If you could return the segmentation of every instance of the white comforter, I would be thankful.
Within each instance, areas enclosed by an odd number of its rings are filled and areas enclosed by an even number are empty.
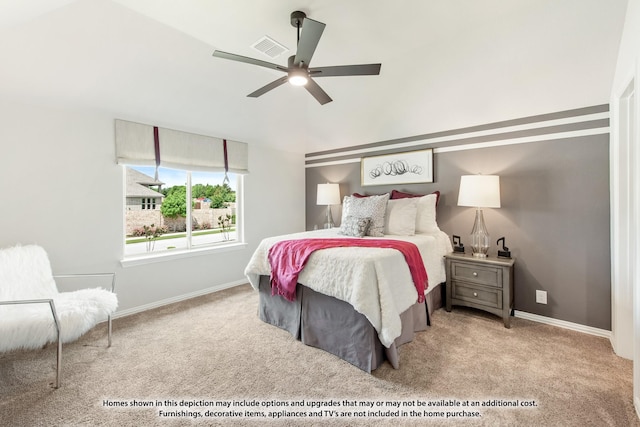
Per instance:
[[[367,318],[376,330],[383,345],[389,347],[401,333],[401,325],[400,314],[406,310],[417,301],[417,292],[403,254],[394,249],[358,247],[345,247],[325,249],[314,252],[309,258],[305,267],[299,275],[298,282],[318,292],[347,302]],[[443,256],[453,250],[447,234],[441,232],[433,234],[419,234],[412,236],[386,236],[385,238],[414,242],[419,249],[425,265],[429,282],[426,293],[442,282],[446,280]],[[322,238],[333,237],[350,238],[337,234],[338,228],[278,236],[264,239],[254,253],[245,270],[246,275],[254,289],[258,289],[260,275],[270,275],[271,269],[268,260],[268,249],[278,241],[303,238]]]

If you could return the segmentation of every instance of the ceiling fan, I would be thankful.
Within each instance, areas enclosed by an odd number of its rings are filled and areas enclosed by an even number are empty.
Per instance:
[[[297,28],[297,49],[296,54],[288,58],[288,66],[284,67],[276,64],[217,50],[213,52],[213,56],[217,57],[251,64],[273,69],[287,73],[288,74],[247,95],[249,97],[258,97],[287,82],[297,86],[304,86],[311,95],[322,105],[332,101],[328,94],[311,78],[341,76],[368,75],[376,75],[380,73],[381,64],[348,65],[308,68],[326,24],[307,18],[304,12],[296,11],[291,14],[291,25]]]

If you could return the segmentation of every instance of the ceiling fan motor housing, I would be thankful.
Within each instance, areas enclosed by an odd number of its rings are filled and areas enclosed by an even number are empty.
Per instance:
[[[301,27],[303,22],[304,18],[306,18],[306,14],[304,12],[300,11],[295,11],[291,13],[291,25],[296,28],[297,28]]]
[[[288,67],[289,69],[298,68],[308,68],[308,65],[302,63],[298,66],[295,65],[295,59],[296,55],[293,55],[288,57]]]

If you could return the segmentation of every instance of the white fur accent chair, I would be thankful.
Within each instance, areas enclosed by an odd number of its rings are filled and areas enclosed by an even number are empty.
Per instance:
[[[57,344],[57,356],[55,389],[60,387],[62,344],[76,340],[100,322],[107,320],[108,334],[108,346],[111,346],[111,316],[116,310],[118,303],[114,290],[116,273],[53,275],[47,253],[42,247],[35,245],[19,245],[10,248],[0,249],[0,352],[22,349],[37,349],[54,342]],[[59,292],[54,278],[75,277],[84,280],[88,277],[111,277],[111,291],[100,288],[85,289],[69,292]]]

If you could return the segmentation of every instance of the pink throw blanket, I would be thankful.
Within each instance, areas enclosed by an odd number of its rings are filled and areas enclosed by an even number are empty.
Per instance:
[[[321,239],[306,239],[286,240],[278,242],[269,249],[268,257],[271,267],[271,277],[272,295],[278,294],[290,301],[294,301],[296,296],[295,290],[299,274],[304,267],[310,255],[316,250],[339,247],[363,247],[390,248],[398,250],[403,254],[410,270],[411,275],[418,294],[418,302],[424,302],[424,292],[428,285],[427,273],[420,253],[416,245],[405,241],[381,239],[364,239],[325,238]]]

